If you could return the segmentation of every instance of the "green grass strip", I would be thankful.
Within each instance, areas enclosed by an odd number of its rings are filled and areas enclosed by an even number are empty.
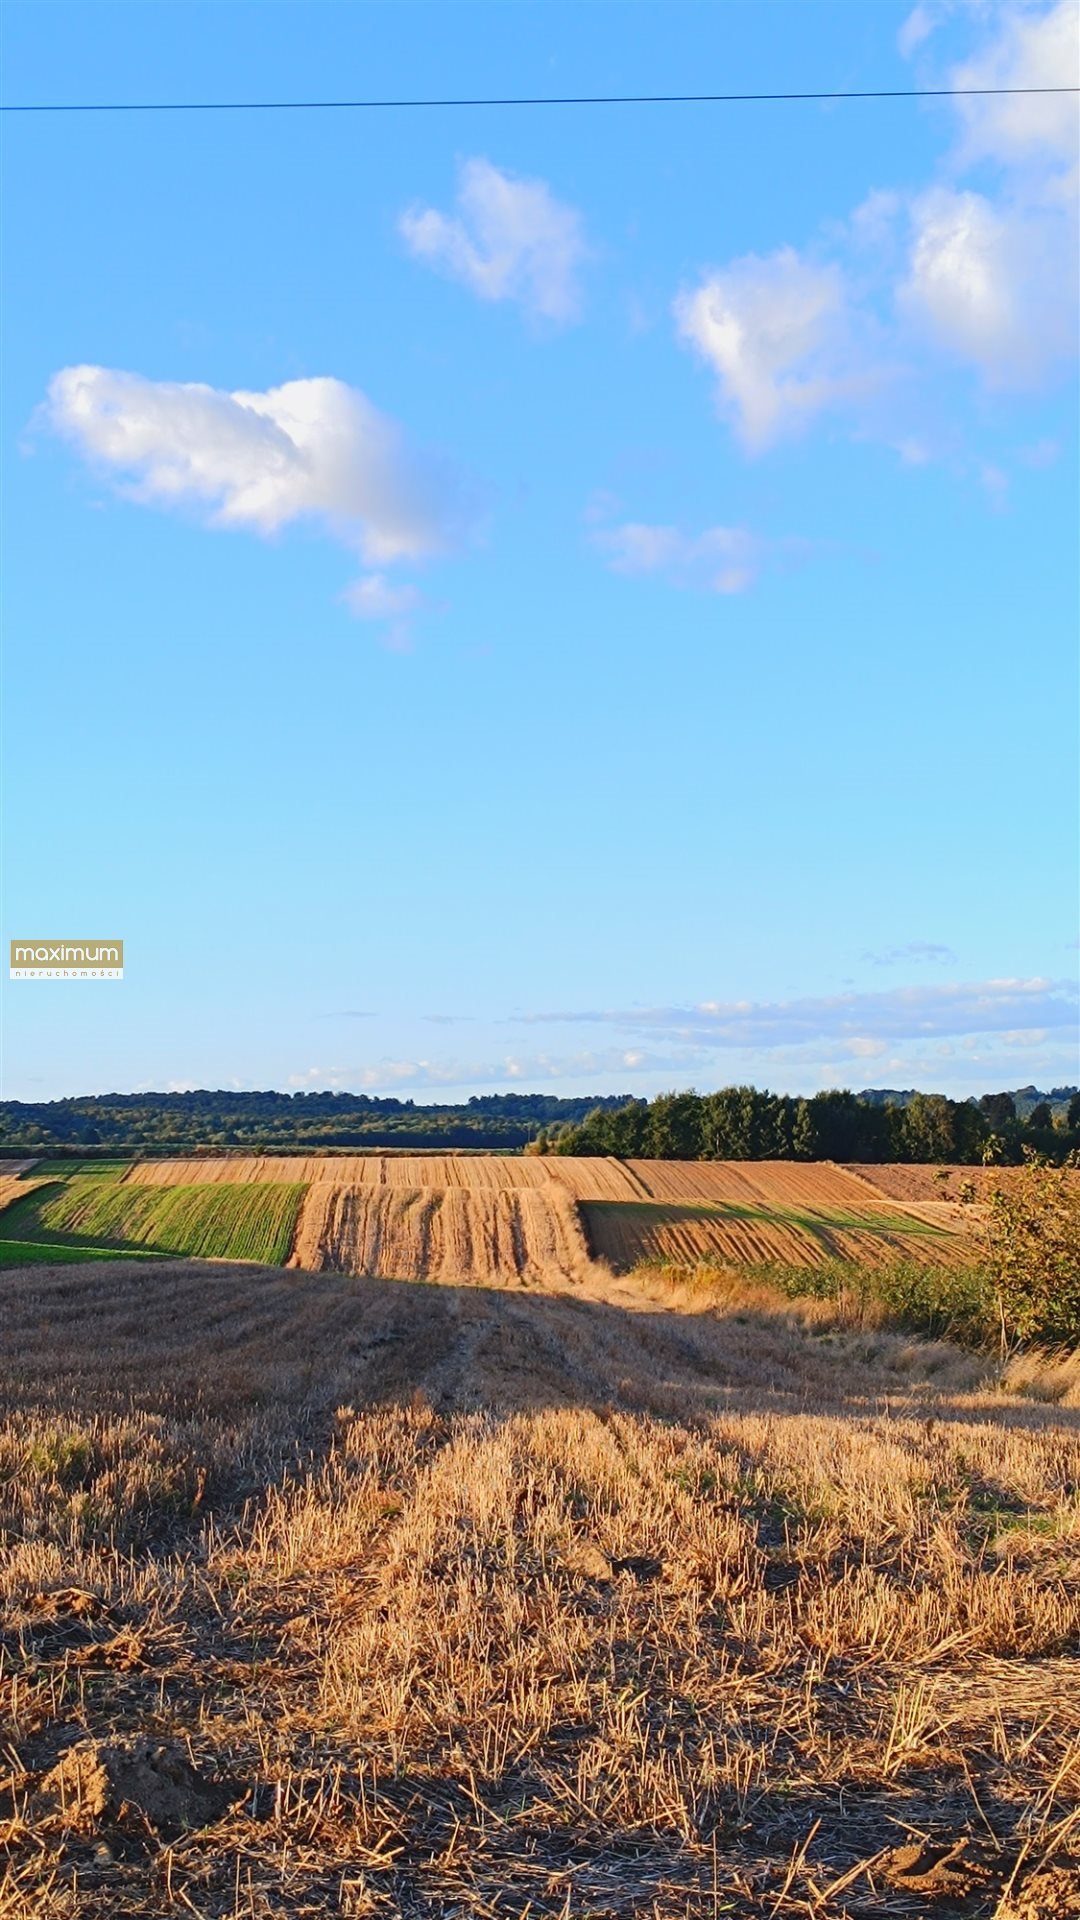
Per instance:
[[[38,1264],[60,1264],[77,1263],[94,1260],[143,1259],[154,1258],[154,1253],[144,1250],[98,1247],[87,1244],[76,1246],[38,1241],[22,1241],[0,1238],[0,1270]]]
[[[0,1215],[0,1245],[33,1244],[58,1249],[116,1252],[141,1251],[204,1258],[229,1258],[280,1266],[288,1257],[305,1183],[208,1183],[171,1187],[133,1186],[91,1175],[49,1184],[31,1192]]]
[[[26,1179],[55,1178],[69,1179],[80,1176],[94,1176],[114,1179],[127,1171],[133,1163],[131,1158],[114,1160],[88,1161],[53,1159],[38,1160],[19,1177]]]

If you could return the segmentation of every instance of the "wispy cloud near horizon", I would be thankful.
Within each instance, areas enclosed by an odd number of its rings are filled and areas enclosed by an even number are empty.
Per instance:
[[[520,1016],[524,1024],[583,1024],[617,1028],[629,1034],[658,1035],[712,1049],[768,1049],[872,1040],[910,1041],[1018,1031],[1077,1030],[1080,999],[1074,982],[1037,979],[999,979],[973,983],[920,985],[875,992],[856,992],[772,1002],[747,1000],[703,1002],[693,1006],[667,1006],[610,1010],[543,1012]]]
[[[938,942],[912,941],[905,944],[891,947],[880,951],[863,951],[862,959],[877,967],[887,967],[909,962],[943,964],[955,963],[957,955],[946,945]]]
[[[1040,978],[929,984],[778,1001],[735,1000],[634,1008],[573,1010],[520,1014],[490,1024],[489,1048],[464,1056],[418,1051],[316,1066],[289,1074],[289,1085],[377,1093],[516,1088],[525,1093],[561,1082],[585,1094],[727,1083],[734,1079],[804,1091],[826,1086],[913,1085],[983,1091],[1048,1072],[1056,1084],[1068,1078],[1077,1043],[1078,995],[1073,982]],[[512,1027],[592,1029],[587,1046],[507,1048],[497,1036]],[[466,1023],[461,1016],[425,1016],[436,1025]],[[469,1017],[477,1032],[484,1023]]]
[[[515,1087],[524,1093],[553,1081],[633,1073],[645,1065],[645,1056],[633,1049],[612,1047],[561,1055],[512,1053],[496,1058],[467,1059],[416,1057],[383,1059],[354,1065],[316,1066],[288,1075],[289,1086],[391,1093],[403,1088],[442,1089]]]

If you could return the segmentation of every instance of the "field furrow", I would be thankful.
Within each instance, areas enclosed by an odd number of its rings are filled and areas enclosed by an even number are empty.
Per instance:
[[[739,1265],[775,1262],[809,1267],[835,1260],[859,1262],[873,1266],[902,1259],[926,1266],[951,1268],[971,1262],[972,1244],[945,1224],[924,1221],[917,1210],[894,1207],[888,1214],[866,1208],[857,1215],[752,1203],[745,1200],[726,1202],[584,1202],[581,1208],[587,1239],[594,1256],[623,1271],[642,1261],[683,1264],[713,1263]]]
[[[557,1191],[476,1191],[459,1186],[408,1189],[395,1186],[331,1186],[324,1182],[311,1184],[301,1211],[289,1264],[303,1270],[495,1284],[545,1278],[572,1278],[586,1268],[589,1255],[571,1197]]]
[[[16,1246],[47,1244],[76,1253],[112,1248],[292,1262],[305,1270],[510,1284],[539,1277],[579,1275],[595,1257],[623,1270],[641,1261],[818,1264],[828,1260],[914,1261],[931,1268],[971,1263],[970,1214],[947,1200],[893,1198],[861,1176],[828,1163],[623,1161],[613,1158],[387,1153],[331,1156],[235,1156],[81,1168],[62,1177],[45,1161],[29,1176],[0,1182],[0,1261],[17,1264]]]

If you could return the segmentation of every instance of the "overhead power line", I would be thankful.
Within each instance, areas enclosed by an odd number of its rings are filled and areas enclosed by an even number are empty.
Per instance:
[[[1044,87],[976,87],[697,94],[318,100],[176,101],[21,103],[0,106],[0,114],[75,113],[290,111],[399,110],[473,108],[564,107],[596,106],[823,102],[1029,95],[1080,94],[1080,85]]]

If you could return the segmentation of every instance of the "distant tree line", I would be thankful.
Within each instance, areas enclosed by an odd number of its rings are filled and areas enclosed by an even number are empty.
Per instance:
[[[83,1150],[132,1148],[176,1152],[196,1147],[239,1148],[249,1151],[381,1147],[521,1150],[546,1127],[579,1123],[592,1109],[620,1106],[629,1096],[565,1098],[552,1095],[516,1093],[475,1096],[463,1103],[418,1105],[414,1101],[338,1092],[246,1092],[197,1090],[171,1093],[107,1094],[39,1103],[0,1101],[0,1156],[23,1149]]]
[[[631,1100],[617,1107],[596,1107],[579,1123],[543,1131],[534,1150],[570,1155],[612,1154],[624,1157],[687,1159],[826,1159],[855,1162],[1021,1162],[1026,1146],[1055,1161],[1080,1148],[1080,1094],[1073,1098],[1061,1125],[1056,1125],[1048,1103],[1037,1105],[1024,1121],[1018,1120],[1012,1095],[985,1095],[979,1102],[955,1101],[942,1095],[914,1093],[902,1104],[870,1104],[849,1091],[829,1091],[801,1099],[738,1085],[707,1094],[689,1092],[664,1094],[651,1101]]]
[[[907,1091],[893,1103],[837,1090],[802,1099],[734,1086],[711,1094],[669,1093],[647,1102],[628,1096],[568,1098],[545,1094],[492,1094],[444,1105],[345,1093],[196,1091],[89,1096],[42,1103],[0,1102],[0,1157],[24,1151],[88,1154],[124,1151],[183,1153],[198,1149],[266,1152],[396,1148],[547,1152],[694,1159],[825,1158],[854,1161],[1021,1161],[1025,1145],[1056,1161],[1080,1144],[1080,1093],[1055,1118],[1048,1102],[1040,1102],[1021,1120],[1011,1094],[987,1094],[978,1103]]]

